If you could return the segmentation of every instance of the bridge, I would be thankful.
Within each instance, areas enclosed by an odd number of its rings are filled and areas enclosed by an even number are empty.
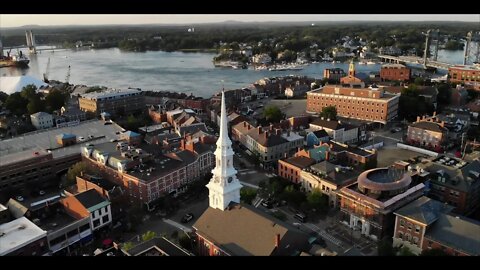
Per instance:
[[[449,67],[454,66],[454,64],[446,63],[432,60],[428,60],[424,64],[424,59],[420,57],[412,56],[402,56],[382,55],[378,55],[378,59],[379,57],[382,62],[394,63],[405,64],[409,63],[410,64],[416,64],[423,65],[425,69],[426,68],[432,68],[439,69],[448,70]]]

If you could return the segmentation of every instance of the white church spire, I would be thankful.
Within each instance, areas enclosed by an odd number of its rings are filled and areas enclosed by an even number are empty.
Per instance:
[[[233,144],[228,136],[228,120],[226,111],[225,96],[224,92],[222,90],[220,130],[219,138],[216,144],[217,147],[215,152],[216,166],[212,171],[213,177],[207,185],[209,192],[209,203],[210,207],[222,210],[225,210],[231,202],[240,203],[240,190],[242,187],[236,175],[237,171],[233,166],[233,157],[234,153],[231,146]]]

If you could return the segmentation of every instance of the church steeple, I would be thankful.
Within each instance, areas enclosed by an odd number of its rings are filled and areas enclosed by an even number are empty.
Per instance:
[[[224,91],[222,91],[220,128],[220,133],[216,145],[217,147],[215,152],[216,166],[212,171],[213,176],[209,183],[206,185],[209,190],[209,206],[216,209],[225,210],[231,202],[240,203],[240,190],[242,187],[236,175],[237,171],[233,166],[233,157],[234,153],[231,146],[233,144],[228,136],[228,120],[226,111],[225,96]]]
[[[350,63],[349,68],[348,75],[351,76],[355,77],[355,66],[353,60]]]

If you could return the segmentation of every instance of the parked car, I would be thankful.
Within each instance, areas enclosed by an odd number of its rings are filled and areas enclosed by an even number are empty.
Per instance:
[[[23,196],[16,196],[16,200],[19,202],[25,201],[24,200]]]
[[[400,131],[403,129],[400,127],[394,127],[396,128],[392,128],[390,131],[391,133],[395,133]]]
[[[269,199],[265,199],[267,200],[263,200],[261,203],[261,205],[265,207],[266,208],[271,209],[273,206],[273,200]]]
[[[307,218],[308,217],[304,214],[302,213],[298,213],[294,215],[294,218],[298,220],[303,223],[306,222]]]
[[[39,192],[40,197],[41,196],[42,196],[46,194],[45,191],[41,190]]]
[[[188,213],[184,215],[181,220],[182,223],[187,223],[193,219],[194,217],[193,213]]]

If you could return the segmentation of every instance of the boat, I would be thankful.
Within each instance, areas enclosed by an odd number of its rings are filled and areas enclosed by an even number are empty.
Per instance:
[[[367,64],[368,65],[376,64],[376,63],[372,61],[368,61]]]
[[[20,67],[28,67],[28,65],[30,61],[21,51],[16,55],[11,56],[9,51],[8,53],[7,51],[7,56],[0,56],[0,67],[9,67],[13,66]]]
[[[360,65],[365,65],[368,63],[361,61],[357,63]]]

